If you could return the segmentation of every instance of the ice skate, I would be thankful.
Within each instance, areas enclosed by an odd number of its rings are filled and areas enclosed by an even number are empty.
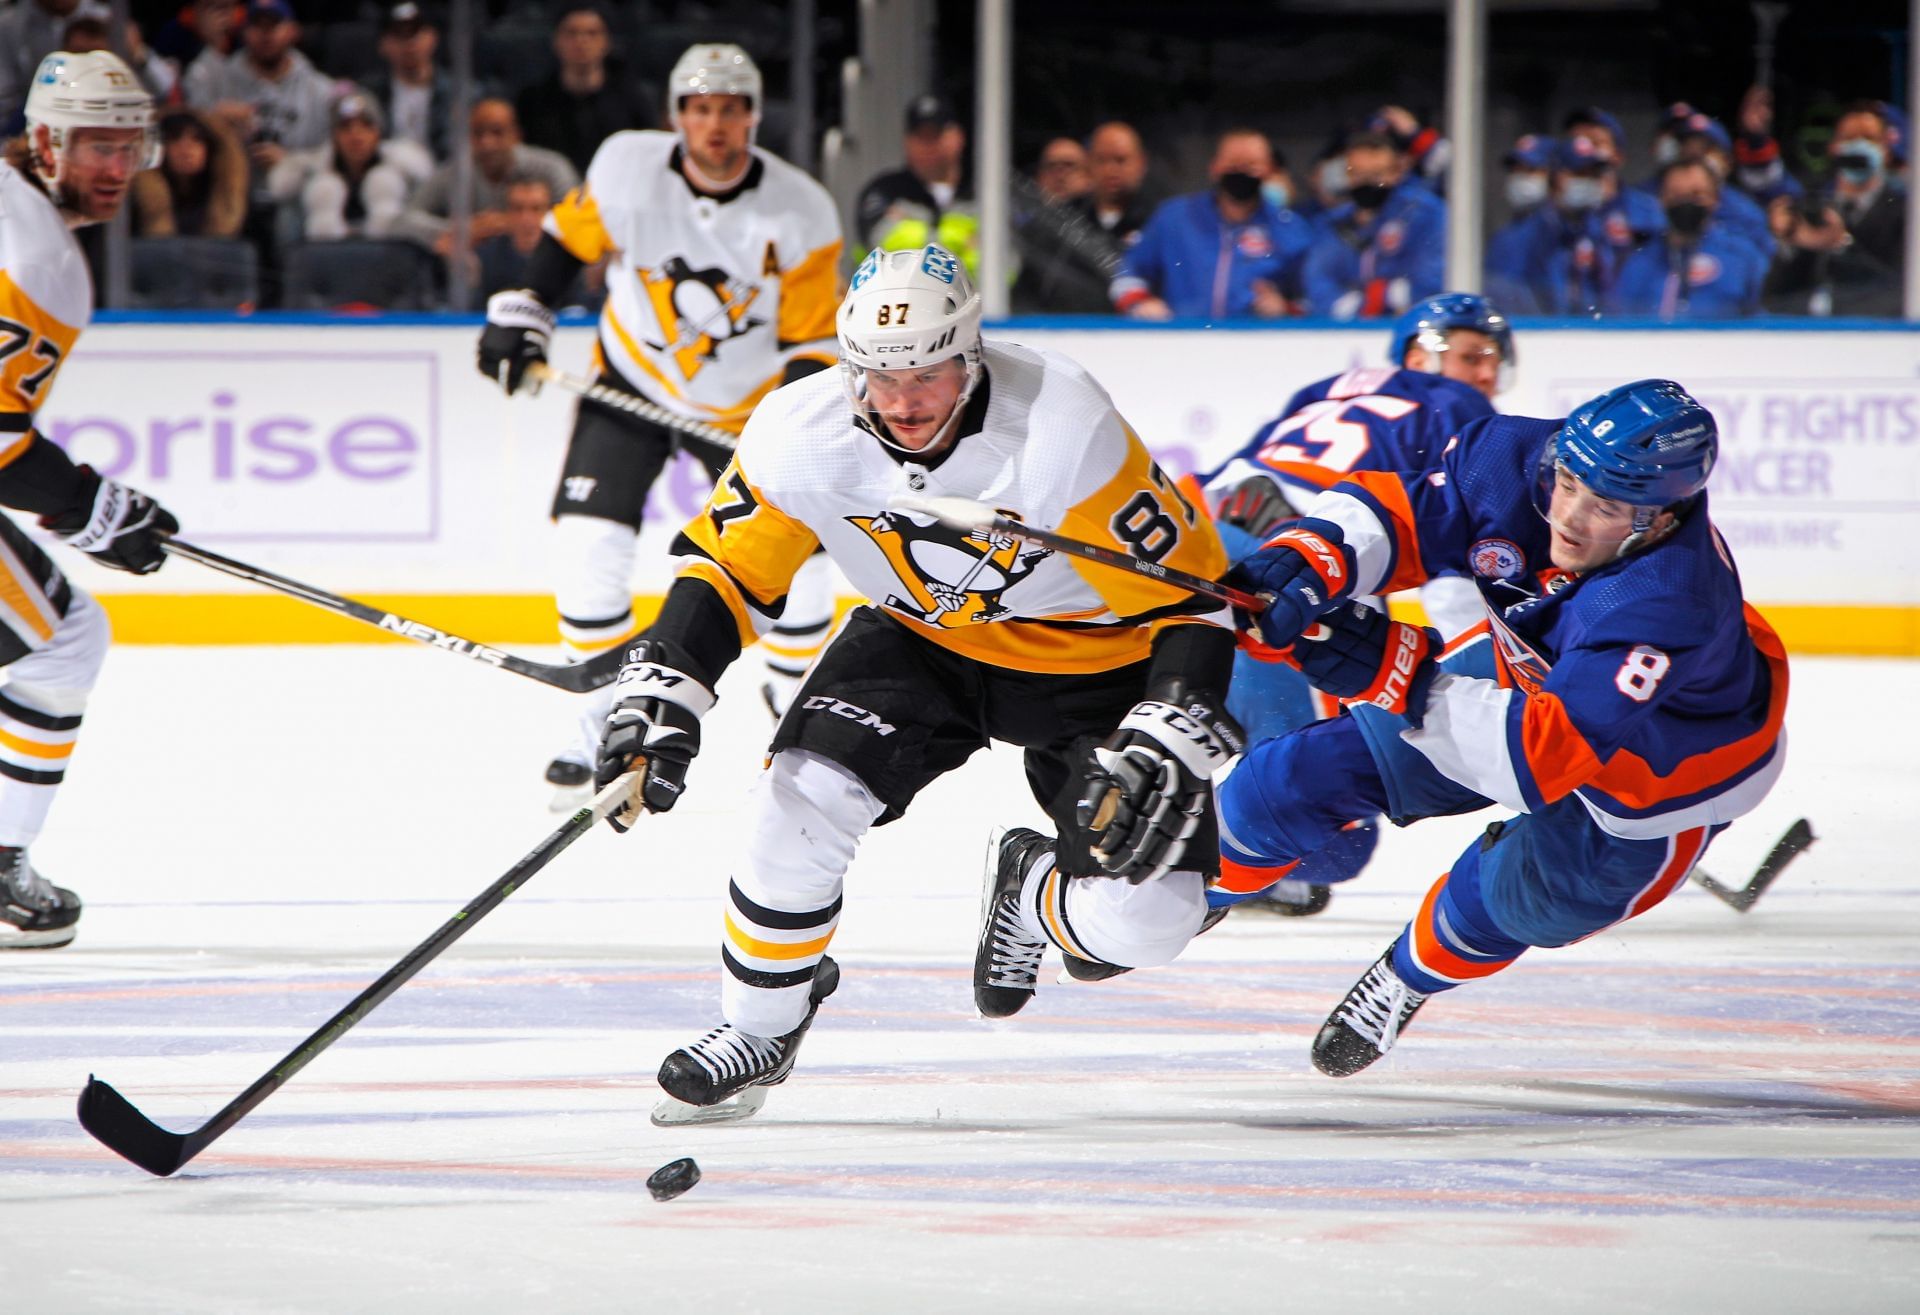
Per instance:
[[[1029,939],[1019,917],[1018,906],[1024,879],[1039,852],[1052,848],[1053,840],[1028,828],[1012,828],[991,835],[986,858],[980,932],[973,975],[974,995],[978,1011],[987,1018],[1004,1018],[1016,1013],[1033,998],[1046,942]]]
[[[785,1081],[791,1072],[799,1049],[821,1002],[837,989],[839,972],[836,961],[823,955],[813,981],[808,1012],[797,1028],[781,1037],[765,1038],[740,1031],[725,1023],[697,1041],[670,1054],[659,1069],[658,1081],[668,1097],[654,1107],[650,1120],[659,1127],[740,1121],[752,1116],[764,1105],[768,1088]]]
[[[1323,1025],[1310,1052],[1315,1067],[1329,1076],[1344,1077],[1360,1072],[1392,1049],[1400,1033],[1428,996],[1413,990],[1394,972],[1391,947],[1350,990]]]
[[[54,948],[68,944],[75,938],[83,904],[75,892],[52,885],[33,869],[25,848],[0,847],[0,950]]]
[[[1331,903],[1331,886],[1317,885],[1289,878],[1278,881],[1254,898],[1244,901],[1239,907],[1286,917],[1309,917],[1323,912]]]

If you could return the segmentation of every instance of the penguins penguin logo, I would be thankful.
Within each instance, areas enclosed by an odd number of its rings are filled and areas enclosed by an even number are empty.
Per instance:
[[[1013,614],[1002,601],[1002,594],[1028,576],[1053,550],[1030,546],[1011,536],[984,531],[961,531],[933,522],[923,524],[907,513],[891,512],[873,516],[853,516],[846,519],[867,534],[887,559],[904,587],[904,593],[887,596],[884,605],[930,625],[950,628],[997,621]]]
[[[650,349],[671,354],[685,379],[691,381],[726,342],[764,326],[768,321],[748,314],[762,292],[759,287],[736,288],[728,272],[716,267],[694,270],[683,257],[673,256],[656,268],[641,267],[638,272],[659,324],[677,334],[672,342],[648,342]]]

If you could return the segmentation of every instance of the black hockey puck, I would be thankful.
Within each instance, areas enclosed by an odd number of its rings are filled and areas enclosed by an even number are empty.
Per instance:
[[[655,1201],[666,1201],[677,1197],[695,1186],[701,1180],[701,1171],[692,1157],[685,1157],[666,1164],[649,1176],[646,1186]]]

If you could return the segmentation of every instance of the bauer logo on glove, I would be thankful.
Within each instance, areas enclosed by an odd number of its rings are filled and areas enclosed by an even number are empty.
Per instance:
[[[1405,717],[1411,725],[1420,726],[1442,643],[1437,631],[1396,621],[1371,605],[1356,603],[1325,615],[1290,650],[1301,671],[1315,687],[1349,704],[1366,703]]]

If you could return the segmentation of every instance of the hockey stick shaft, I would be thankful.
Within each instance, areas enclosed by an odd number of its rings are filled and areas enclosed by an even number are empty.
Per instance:
[[[370,625],[391,634],[518,674],[570,692],[583,693],[611,684],[624,660],[624,649],[616,647],[576,664],[545,664],[520,658],[397,614],[299,582],[173,538],[167,544],[168,553],[235,577],[252,582]]]
[[[679,414],[626,391],[560,371],[542,361],[533,361],[528,368],[527,375],[540,384],[550,384],[605,406],[634,415],[670,430],[694,442],[728,456],[737,448],[737,436],[726,430]]]
[[[153,1123],[113,1087],[91,1075],[78,1100],[77,1114],[81,1125],[108,1148],[156,1176],[170,1176],[226,1132],[377,1007],[601,819],[626,804],[638,773],[628,772],[609,784],[566,822],[349,1003],[200,1128],[185,1134],[171,1132]]]
[[[1125,552],[1032,527],[1002,515],[981,503],[958,497],[918,497],[907,495],[892,498],[891,509],[929,515],[954,528],[1001,534],[1118,569],[1155,578],[1176,587],[1217,600],[1256,614],[1265,610],[1270,599],[1190,573],[1163,566]]]

